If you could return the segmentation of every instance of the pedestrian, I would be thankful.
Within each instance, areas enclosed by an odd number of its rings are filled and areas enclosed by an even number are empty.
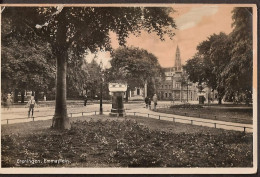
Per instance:
[[[31,96],[31,98],[28,102],[27,105],[29,106],[28,117],[29,119],[30,115],[30,112],[32,112],[32,118],[33,116],[34,108],[36,104],[36,101],[34,100],[34,96]]]
[[[12,101],[11,94],[8,94],[6,103],[7,109],[8,110],[9,110],[12,103]]]
[[[46,95],[43,96],[45,97],[43,97],[45,102],[46,102]]]
[[[87,102],[87,94],[85,94],[84,97],[84,106],[86,106]]]
[[[149,111],[150,109],[151,111],[151,98],[148,98]]]
[[[155,93],[153,97],[154,107],[154,111],[156,111],[156,109],[158,98],[156,94]]]
[[[5,111],[5,108],[7,108],[7,98],[6,94],[3,94],[3,106]]]
[[[148,105],[149,99],[147,96],[145,99],[146,109],[148,109]]]

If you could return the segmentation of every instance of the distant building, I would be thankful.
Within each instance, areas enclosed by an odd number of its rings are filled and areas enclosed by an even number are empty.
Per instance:
[[[129,100],[143,100],[145,96],[145,89],[143,88],[136,87],[135,90],[129,92]]]
[[[160,100],[184,101],[191,101],[198,100],[197,93],[197,85],[189,81],[185,75],[185,73],[182,68],[180,51],[178,46],[177,46],[175,58],[175,66],[171,67],[164,68],[166,78],[161,83],[157,89],[158,96]]]
[[[165,80],[161,79],[161,81],[159,85],[157,85],[156,91],[159,100],[179,101],[183,102],[194,101],[199,101],[199,96],[203,95],[205,99],[205,103],[207,103],[210,99],[210,102],[215,100],[217,97],[217,92],[206,86],[205,85],[203,91],[199,91],[198,84],[192,82],[187,79],[187,75],[183,69],[182,65],[180,49],[177,45],[175,59],[175,63],[173,67],[169,67],[163,68],[165,73]],[[129,100],[143,100],[147,95],[147,86],[146,84],[144,88],[137,87],[132,91],[129,92]]]
[[[181,101],[183,102],[194,101],[199,101],[198,95],[199,96],[203,95],[205,97],[205,101],[208,102],[209,99],[213,100],[215,99],[217,94],[215,90],[212,92],[210,88],[206,87],[200,92],[199,93],[198,85],[197,83],[193,83],[187,79],[187,75],[183,69],[182,66],[181,55],[179,47],[177,45],[175,59],[175,64],[173,67],[169,67],[163,68],[165,73],[165,80],[160,79],[162,80],[161,81],[159,85],[158,84],[156,90],[159,100]],[[147,95],[147,88],[146,84],[144,88],[142,88],[136,87],[134,90],[129,92],[129,100],[143,100]]]

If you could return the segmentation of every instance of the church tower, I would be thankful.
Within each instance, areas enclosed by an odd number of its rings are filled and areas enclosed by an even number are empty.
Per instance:
[[[181,71],[181,64],[180,51],[178,45],[177,46],[175,60],[175,65],[176,71]]]

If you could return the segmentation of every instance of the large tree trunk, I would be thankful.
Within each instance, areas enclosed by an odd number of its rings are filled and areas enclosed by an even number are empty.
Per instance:
[[[57,19],[57,35],[56,40],[57,41],[52,44],[52,48],[56,56],[56,65],[57,69],[56,74],[56,96],[55,113],[53,119],[52,127],[56,129],[70,129],[71,127],[69,118],[67,114],[67,108],[66,101],[67,95],[66,80],[67,68],[68,54],[68,50],[69,46],[66,40],[67,38],[67,27],[66,14],[66,10],[64,7],[61,12],[58,14]]]
[[[59,50],[56,55],[57,59],[57,65],[56,84],[56,97],[55,114],[53,118],[53,120],[52,127],[56,129],[70,129],[71,127],[69,118],[67,114],[66,97],[66,83],[67,63],[67,59],[68,55],[67,50]]]

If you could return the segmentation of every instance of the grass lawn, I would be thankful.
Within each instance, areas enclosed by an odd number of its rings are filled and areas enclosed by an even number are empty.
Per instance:
[[[71,130],[58,131],[48,128],[51,124],[51,120],[16,124],[2,125],[2,167],[252,167],[252,163],[253,155],[252,134],[245,134],[241,132],[231,131],[178,123],[140,117],[114,118],[97,115],[98,116],[74,118],[70,120],[73,120]],[[64,160],[58,163],[59,158]]]
[[[202,118],[219,120],[223,121],[240,123],[251,124],[252,124],[253,115],[253,111],[252,107],[246,107],[244,104],[242,108],[238,105],[234,105],[234,106],[230,105],[226,104],[228,105],[222,105],[202,106],[204,107],[197,105],[179,105],[173,106],[169,108],[162,108],[158,109],[158,112],[180,115],[186,115],[192,117],[198,117]]]

